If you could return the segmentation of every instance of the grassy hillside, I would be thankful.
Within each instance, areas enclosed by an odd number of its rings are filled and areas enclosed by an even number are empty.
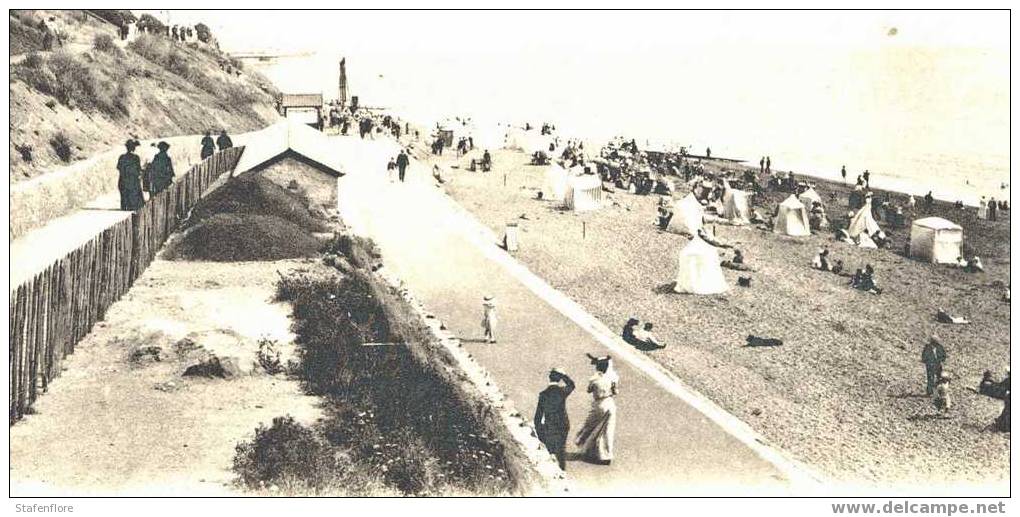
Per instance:
[[[10,179],[12,183],[35,177],[119,145],[130,136],[140,139],[198,133],[223,127],[234,133],[265,127],[276,119],[273,99],[277,92],[266,79],[256,73],[244,70],[240,63],[207,44],[178,42],[159,36],[143,35],[126,44],[118,39],[115,27],[79,11],[9,11],[11,51],[10,82]],[[61,43],[45,48],[43,22]]]

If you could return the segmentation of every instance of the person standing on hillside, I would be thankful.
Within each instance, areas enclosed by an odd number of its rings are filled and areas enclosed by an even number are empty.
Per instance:
[[[841,176],[844,183],[845,185],[846,181],[847,174],[845,165],[844,164],[841,168]]]
[[[764,174],[765,172],[765,158],[763,155],[760,160],[760,170],[761,174]]]
[[[770,156],[766,156],[765,161],[765,171],[766,175],[771,173],[771,161]]]
[[[575,388],[575,382],[560,368],[553,368],[548,375],[549,385],[540,393],[534,419],[534,424],[537,437],[556,458],[561,470],[566,470],[565,452],[570,425],[566,407],[566,400]]]
[[[216,148],[214,144],[213,138],[211,136],[211,132],[207,130],[204,135],[201,141],[201,152],[200,156],[202,160],[204,160],[215,153]]]
[[[942,377],[943,364],[947,358],[947,354],[938,337],[933,335],[923,349],[921,357],[921,361],[925,365],[926,373],[926,394],[930,396],[934,393],[937,384]]]
[[[226,130],[222,129],[219,135],[216,140],[216,143],[220,151],[234,147],[231,138],[227,134]]]
[[[157,195],[171,185],[175,176],[171,157],[166,153],[171,146],[163,140],[157,144],[158,152],[153,158],[150,164],[150,192],[151,196]]]
[[[140,158],[134,151],[140,143],[136,140],[129,139],[125,142],[126,152],[118,158],[117,169],[119,174],[118,181],[118,189],[120,193],[120,209],[133,211],[141,208],[144,204],[144,197],[141,182],[141,175],[142,171]]]
[[[396,160],[396,164],[398,171],[399,181],[404,182],[405,180],[405,176],[407,168],[409,165],[409,160],[408,156],[404,150],[401,150]]]
[[[998,204],[993,196],[988,202],[987,215],[989,221],[997,221],[997,216]]]

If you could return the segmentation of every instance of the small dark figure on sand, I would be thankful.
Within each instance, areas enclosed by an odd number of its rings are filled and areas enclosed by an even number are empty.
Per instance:
[[[938,380],[942,378],[943,363],[947,360],[947,353],[937,336],[932,336],[923,349],[921,357],[921,361],[925,365],[926,375],[926,394],[930,396],[934,393]]]

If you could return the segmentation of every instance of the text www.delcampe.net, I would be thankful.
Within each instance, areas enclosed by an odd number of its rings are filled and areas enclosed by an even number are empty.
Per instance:
[[[1005,514],[1005,505],[1003,501],[991,503],[918,503],[907,501],[890,501],[884,504],[868,503],[831,503],[833,514],[903,514],[940,515],[951,516],[961,514]]]

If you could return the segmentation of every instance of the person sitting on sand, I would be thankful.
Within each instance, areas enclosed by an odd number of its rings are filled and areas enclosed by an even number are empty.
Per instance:
[[[735,248],[733,258],[729,260],[725,260],[721,262],[721,267],[739,271],[752,271],[753,269],[745,263],[745,260],[741,250]]]
[[[942,308],[938,308],[936,317],[936,321],[941,323],[952,324],[969,324],[970,322],[967,318],[963,317],[955,317],[951,315]]]
[[[707,243],[713,246],[720,248],[733,248],[733,245],[727,243],[710,235],[704,228],[699,228],[696,235]]]
[[[882,290],[874,283],[874,268],[869,264],[865,266],[864,271],[858,269],[851,281],[851,285],[856,289],[874,294],[881,294]]]
[[[880,248],[885,248],[891,243],[886,233],[880,229],[870,236],[873,242]]]
[[[967,267],[968,261],[962,256],[958,256],[957,260],[956,258],[955,266],[962,269]]]
[[[841,275],[844,269],[843,261],[841,260],[836,260],[835,264],[831,267],[831,272],[838,275]]]
[[[851,244],[856,244],[855,242],[846,229],[838,229],[835,234],[834,238],[838,241]]]
[[[984,272],[984,268],[980,258],[981,257],[975,256],[968,260],[964,270],[965,272],[972,273]]]
[[[982,378],[977,389],[977,393],[986,396],[996,399],[1003,400],[1010,389],[1010,382],[1009,371],[1007,370],[1006,376],[1002,382],[995,381],[990,370],[986,370],[983,374]]]
[[[634,334],[636,328],[640,321],[636,318],[629,318],[627,322],[624,326],[621,335],[622,339],[629,344],[635,345],[637,341]]]
[[[640,347],[644,350],[665,348],[665,345],[659,343],[659,342],[652,332],[653,324],[647,321],[642,328],[634,330],[634,337],[637,343],[640,343]]]
[[[814,258],[811,265],[813,269],[824,271],[830,271],[830,266],[828,258],[829,252],[828,248],[824,248],[819,250],[818,254]]]
[[[658,213],[657,220],[658,227],[662,230],[666,230],[667,229],[672,218],[674,213],[665,206],[660,205],[657,209]]]

